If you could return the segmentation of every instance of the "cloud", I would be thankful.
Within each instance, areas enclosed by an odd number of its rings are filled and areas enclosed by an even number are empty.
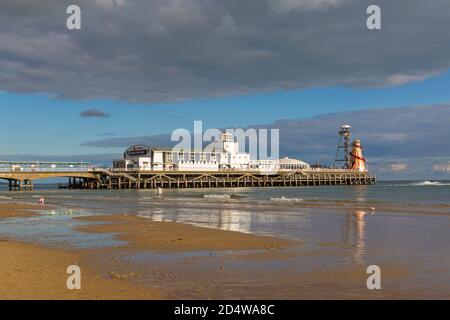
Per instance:
[[[433,75],[433,73],[426,73],[422,74],[414,74],[416,75],[408,74],[397,74],[388,76],[386,80],[386,83],[393,86],[405,84],[411,82],[416,82],[424,80],[429,77]]]
[[[94,0],[94,3],[98,6],[103,8],[110,9],[116,6],[117,7],[127,6],[127,0]]]
[[[82,99],[104,98],[147,103],[213,97],[225,97],[260,92],[333,86],[367,87],[400,85],[412,81],[420,81],[450,68],[450,35],[447,30],[450,17],[450,2],[446,0],[425,1],[421,0],[265,0],[147,0],[78,0],[82,14],[82,31],[73,32],[65,27],[67,1],[49,0],[1,0],[0,8],[0,90],[21,93],[45,93],[55,97]],[[382,30],[369,32],[366,27],[366,10],[369,4],[378,4],[382,9]]]
[[[215,31],[220,35],[231,35],[237,32],[238,30],[235,24],[234,18],[228,14],[222,18],[220,23],[216,30]]]
[[[450,152],[450,128],[448,124],[450,117],[450,104],[429,106],[377,109],[335,113],[315,117],[309,119],[279,120],[269,124],[252,126],[252,128],[275,128],[280,130],[280,155],[306,160],[311,163],[319,162],[326,165],[332,165],[334,158],[339,137],[337,131],[342,124],[347,123],[352,125],[352,137],[361,139],[364,155],[367,160],[370,170],[378,174],[384,179],[405,179],[420,178],[427,179],[435,177],[442,178],[445,174],[449,174]],[[125,148],[133,144],[163,145],[174,145],[170,141],[170,133],[164,134],[135,137],[118,137],[85,142],[83,145],[98,148]]]
[[[109,117],[111,116],[107,113],[100,111],[96,109],[89,109],[80,113],[80,116],[83,117]]]
[[[350,0],[267,0],[268,5],[270,10],[277,13],[288,13],[292,11],[299,10],[322,10],[327,8],[334,7],[341,5]]]
[[[386,167],[379,169],[383,171],[400,172],[408,170],[408,164],[406,163],[392,163],[391,164],[387,164],[384,166]]]
[[[441,172],[445,172],[450,173],[450,162],[446,162],[448,163],[437,164],[433,165],[433,170],[436,171]]]

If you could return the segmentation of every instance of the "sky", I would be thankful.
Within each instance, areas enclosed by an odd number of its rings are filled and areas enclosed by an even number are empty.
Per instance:
[[[354,135],[361,139],[370,168],[383,179],[450,179],[450,107],[450,2],[443,0],[428,2],[416,0],[375,1],[353,0],[129,0],[59,1],[3,0],[0,4],[0,102],[3,124],[0,128],[0,160],[27,159],[85,160],[105,164],[132,143],[162,144],[170,143],[168,136],[176,128],[193,129],[193,120],[202,120],[204,128],[280,128],[280,144],[283,155],[331,164],[338,139],[337,130],[344,122],[352,125]],[[382,9],[382,30],[368,30],[366,26],[368,4],[377,4]],[[66,7],[77,3],[81,9],[81,30],[68,30],[66,26]]]

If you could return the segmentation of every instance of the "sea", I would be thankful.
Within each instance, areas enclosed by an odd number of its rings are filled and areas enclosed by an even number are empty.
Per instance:
[[[320,186],[276,188],[172,189],[164,189],[161,194],[154,190],[59,190],[56,185],[36,185],[35,191],[9,192],[4,185],[0,186],[0,202],[18,202],[37,203],[42,196],[52,208],[33,217],[4,219],[0,221],[0,236],[25,241],[36,242],[51,246],[71,246],[77,248],[99,248],[122,244],[112,234],[87,234],[76,231],[76,227],[89,223],[85,221],[71,219],[76,216],[122,214],[136,215],[155,221],[172,221],[201,227],[280,237],[297,241],[309,252],[321,252],[318,256],[301,261],[311,266],[382,265],[407,267],[411,274],[406,282],[396,282],[397,287],[412,287],[424,290],[426,297],[450,298],[450,181],[380,181],[376,185],[358,186]]]

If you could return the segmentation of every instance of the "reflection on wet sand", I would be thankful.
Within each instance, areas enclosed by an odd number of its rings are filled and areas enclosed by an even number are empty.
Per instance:
[[[190,221],[179,215],[175,216],[169,216],[165,214],[161,213],[154,213],[149,216],[154,221],[181,222],[188,223],[195,226],[204,227],[229,231],[236,231],[244,233],[251,233],[251,212],[232,210],[221,210],[218,215],[211,215],[202,217],[201,221]]]
[[[354,210],[354,211],[347,213],[344,225],[343,236],[343,244],[351,248],[352,252],[351,253],[354,260],[356,262],[359,264],[363,264],[366,244],[365,241],[366,217],[367,211],[361,210]],[[369,213],[373,215],[373,212]]]
[[[163,208],[149,208],[145,210],[140,210],[137,215],[152,219],[154,221],[176,222],[185,223],[196,226],[229,231],[235,231],[245,233],[251,233],[271,235],[278,235],[280,231],[279,227],[275,228],[274,226],[280,226],[286,232],[288,228],[294,230],[290,234],[296,233],[301,230],[307,230],[311,225],[311,217],[302,211],[295,210],[289,214],[282,214],[288,212],[279,212],[276,207],[270,208],[273,210],[263,212],[247,210],[239,210],[228,207],[222,204],[226,208],[220,209],[215,209],[198,207],[178,208],[174,209],[170,207]]]

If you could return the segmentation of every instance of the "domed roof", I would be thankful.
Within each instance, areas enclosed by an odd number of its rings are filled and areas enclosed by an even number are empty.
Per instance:
[[[296,159],[285,157],[279,160],[279,164],[289,164],[304,165],[309,166],[309,164],[303,161]]]

